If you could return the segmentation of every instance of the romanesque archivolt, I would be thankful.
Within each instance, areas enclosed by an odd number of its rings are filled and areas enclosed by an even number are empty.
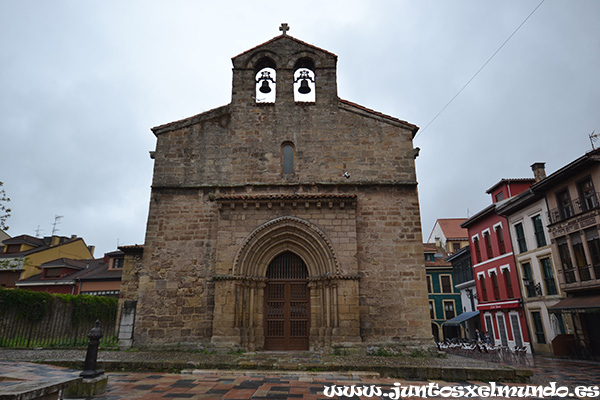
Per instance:
[[[298,217],[287,216],[273,219],[265,223],[253,231],[247,238],[241,247],[234,261],[232,272],[233,276],[264,277],[269,264],[279,253],[290,251],[301,257],[307,266],[310,278],[341,274],[338,261],[331,243],[323,231],[314,224]]]

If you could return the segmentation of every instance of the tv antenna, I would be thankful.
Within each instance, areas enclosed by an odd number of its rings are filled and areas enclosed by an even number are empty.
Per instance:
[[[53,222],[52,236],[54,236],[56,232],[60,231],[59,230],[57,227],[57,226],[60,222],[60,218],[61,219],[65,216],[55,215],[54,224]]]
[[[599,134],[595,134],[595,131],[592,131],[591,135],[590,133],[589,136],[590,141],[592,148],[592,150],[595,150],[594,143],[595,142],[597,141],[600,136],[600,132]]]

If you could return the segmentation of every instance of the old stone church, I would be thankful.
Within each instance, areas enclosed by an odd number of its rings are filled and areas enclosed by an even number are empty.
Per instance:
[[[254,350],[326,350],[342,347],[363,349],[369,346],[429,347],[432,343],[430,328],[413,145],[417,126],[337,97],[336,55],[288,35],[286,24],[281,25],[282,34],[233,58],[232,100],[230,104],[152,129],[157,139],[149,214],[141,268],[125,271],[122,298],[135,313],[131,342],[136,347],[239,348]]]

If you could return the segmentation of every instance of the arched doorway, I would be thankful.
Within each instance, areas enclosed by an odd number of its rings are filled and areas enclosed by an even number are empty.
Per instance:
[[[309,319],[310,311],[308,281],[308,270],[303,260],[298,256],[290,251],[286,251],[275,257],[271,262],[267,270],[267,283],[265,289],[265,350],[309,350]]]

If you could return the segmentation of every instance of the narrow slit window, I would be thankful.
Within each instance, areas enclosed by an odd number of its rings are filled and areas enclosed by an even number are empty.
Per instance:
[[[295,150],[293,144],[289,143],[284,143],[282,146],[282,175],[289,175],[294,174],[294,159],[295,153],[294,155]]]

